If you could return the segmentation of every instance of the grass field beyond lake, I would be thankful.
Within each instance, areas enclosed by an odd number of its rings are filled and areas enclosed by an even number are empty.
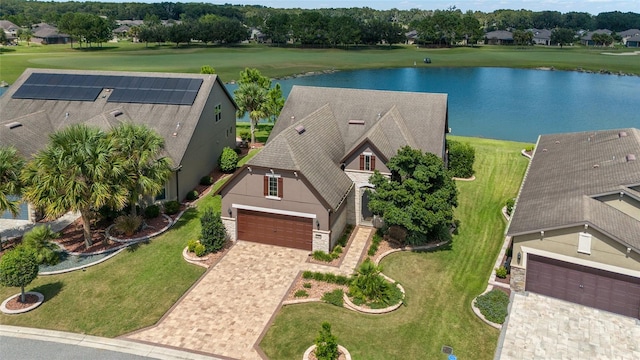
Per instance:
[[[629,52],[630,50],[607,50],[577,46],[572,48],[540,47],[487,46],[470,48],[432,49],[409,46],[353,48],[349,50],[337,49],[311,49],[271,47],[263,45],[245,45],[233,47],[206,47],[197,45],[176,47],[169,45],[151,45],[124,43],[106,44],[103,48],[87,49],[72,48],[68,45],[27,46],[23,45],[7,48],[0,52],[0,79],[12,83],[27,68],[45,68],[91,70],[197,73],[203,65],[211,65],[225,82],[237,79],[240,71],[247,67],[257,68],[264,74],[274,78],[314,71],[364,69],[419,66],[474,67],[483,66],[525,68],[552,67],[565,70],[580,68],[593,71],[604,69],[615,72],[621,71],[640,75],[640,55],[619,56],[602,54],[606,52]],[[421,61],[426,57],[431,58],[432,63],[427,65]]]
[[[392,313],[384,315],[365,315],[331,305],[317,303],[285,306],[281,310],[260,345],[270,359],[299,359],[307,347],[311,345],[323,321],[329,321],[339,343],[347,348],[354,359],[436,359],[445,358],[440,349],[444,345],[452,346],[458,359],[492,359],[496,348],[499,331],[482,322],[471,310],[471,301],[484,290],[504,238],[505,223],[500,211],[506,200],[515,196],[522,180],[528,162],[519,152],[526,144],[483,139],[451,137],[456,140],[470,143],[476,150],[476,180],[471,182],[458,181],[459,203],[455,216],[461,221],[460,233],[455,236],[450,249],[426,253],[398,253],[390,255],[382,261],[384,273],[401,283],[406,288],[406,305]]]

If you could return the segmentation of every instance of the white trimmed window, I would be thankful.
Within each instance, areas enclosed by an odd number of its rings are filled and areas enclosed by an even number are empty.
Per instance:
[[[360,155],[360,170],[367,171],[374,171],[375,169],[375,156],[371,153],[364,153]]]
[[[578,252],[581,253],[587,254],[591,254],[591,241],[592,237],[591,234],[585,232],[581,232],[579,235],[578,246]]]
[[[274,174],[266,174],[264,178],[264,196],[270,198],[275,198],[280,199],[283,195],[283,179],[280,175]]]

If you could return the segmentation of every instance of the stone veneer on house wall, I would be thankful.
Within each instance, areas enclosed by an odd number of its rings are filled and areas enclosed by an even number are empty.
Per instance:
[[[511,289],[517,292],[520,292],[525,290],[526,269],[518,267],[511,266],[510,272],[511,278],[510,283]]]
[[[331,232],[322,230],[313,230],[312,251],[322,251],[326,253],[330,253],[330,236]]]
[[[230,240],[234,242],[237,240],[236,237],[236,218],[224,217],[221,216],[221,219],[225,228],[226,228],[227,234]]]

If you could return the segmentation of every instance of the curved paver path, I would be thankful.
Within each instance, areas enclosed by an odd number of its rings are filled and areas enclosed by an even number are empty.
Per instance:
[[[241,359],[262,359],[254,347],[271,318],[277,310],[299,271],[306,270],[351,274],[361,256],[373,228],[360,227],[340,268],[305,262],[310,252],[299,250],[248,242],[238,241],[222,259],[206,273],[182,299],[154,326],[126,335],[130,339],[203,352],[220,356]]]

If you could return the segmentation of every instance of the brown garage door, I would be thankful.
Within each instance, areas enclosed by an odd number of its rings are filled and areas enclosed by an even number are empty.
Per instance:
[[[565,262],[540,256],[529,254],[527,263],[526,282],[526,290],[623,315],[636,318],[640,318],[640,278],[620,274]]]
[[[237,218],[238,234],[238,239],[243,240],[300,249],[312,251],[312,232],[313,226],[311,218],[307,218],[260,212],[239,209]]]

